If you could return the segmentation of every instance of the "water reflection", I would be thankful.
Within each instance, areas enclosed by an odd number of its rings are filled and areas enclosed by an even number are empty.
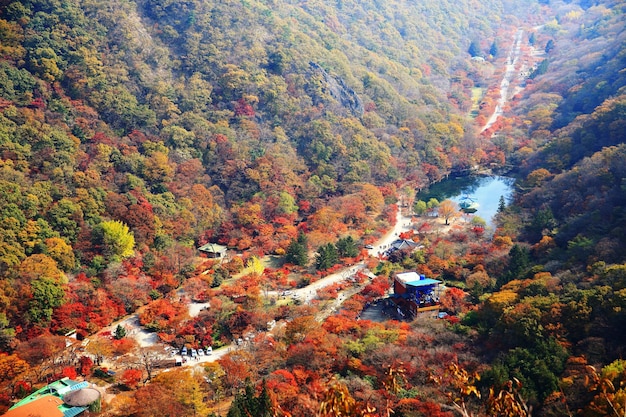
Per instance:
[[[471,196],[478,204],[476,215],[484,219],[489,226],[493,227],[492,219],[497,213],[500,197],[503,196],[507,205],[512,197],[514,178],[498,176],[468,176],[462,177],[450,178],[433,185],[426,191],[420,192],[417,196],[418,200],[428,201],[431,198],[436,198],[439,202],[448,199],[460,203],[465,196]]]

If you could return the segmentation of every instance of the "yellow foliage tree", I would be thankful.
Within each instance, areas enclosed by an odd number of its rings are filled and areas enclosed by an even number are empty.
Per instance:
[[[134,236],[127,225],[120,221],[114,220],[109,221],[103,221],[100,225],[102,233],[102,239],[106,249],[107,254],[114,260],[118,260],[132,256],[134,253],[134,249],[135,241]]]
[[[446,225],[449,225],[450,220],[459,216],[459,209],[457,205],[453,201],[449,200],[445,200],[441,202],[438,208],[438,212],[439,216],[444,218]]]

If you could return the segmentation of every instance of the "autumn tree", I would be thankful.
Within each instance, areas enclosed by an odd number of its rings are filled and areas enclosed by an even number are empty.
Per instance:
[[[120,260],[132,256],[134,253],[134,248],[135,242],[133,233],[129,229],[127,225],[120,221],[116,220],[112,220],[108,221],[103,221],[97,230],[97,236],[104,246],[105,250],[105,254],[113,260]]]
[[[445,225],[449,225],[450,219],[456,218],[459,214],[459,210],[457,204],[450,200],[444,200],[439,204],[438,209],[438,215],[444,218],[445,222]]]
[[[136,403],[141,405],[138,407],[138,415],[142,417],[179,417],[185,415],[188,410],[178,401],[173,391],[166,387],[160,384],[149,384],[136,391],[135,396]]]
[[[364,403],[356,401],[349,391],[346,385],[338,381],[333,379],[328,384],[321,402],[319,414],[320,417],[348,416],[373,417],[378,415],[376,408],[370,405],[366,402]]]
[[[14,378],[27,372],[30,367],[28,363],[15,354],[0,353],[0,383],[13,380]]]
[[[53,237],[45,240],[45,245],[47,249],[47,254],[56,261],[59,268],[66,272],[73,270],[76,266],[76,259],[72,247],[67,242],[60,238]]]
[[[90,341],[86,348],[88,352],[95,356],[96,365],[100,365],[105,358],[105,357],[110,356],[113,350],[112,344],[110,340],[103,337],[95,336],[97,337],[90,338]]]
[[[122,373],[121,377],[121,381],[127,386],[131,388],[137,388],[138,385],[142,378],[142,371],[138,369],[127,369]]]
[[[161,359],[160,357],[161,355],[162,349],[157,346],[153,346],[147,347],[141,349],[135,354],[131,360],[131,362],[139,368],[144,370],[146,375],[146,380],[149,381],[153,378],[155,369],[157,368],[157,366]]]
[[[472,398],[481,398],[481,394],[478,389],[477,384],[480,379],[480,375],[475,372],[469,372],[457,363],[451,362],[447,367],[443,375],[432,375],[431,380],[436,384],[441,391],[446,393],[452,408],[464,417],[470,417],[473,415],[472,410]]]
[[[447,289],[441,297],[440,300],[441,307],[445,310],[453,314],[457,314],[463,312],[467,307],[467,303],[465,300],[467,295],[462,289],[452,287]]]

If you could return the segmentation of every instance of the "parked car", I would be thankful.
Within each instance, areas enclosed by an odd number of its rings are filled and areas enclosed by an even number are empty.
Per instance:
[[[207,355],[211,355],[212,353],[212,347],[211,346],[204,348],[206,349],[206,353]]]
[[[375,248],[374,247],[373,245],[365,245],[365,247],[364,245],[365,249],[371,250]]]
[[[187,355],[188,352],[186,347],[183,347],[181,351],[181,355]]]
[[[200,356],[204,356],[205,354],[204,350],[200,348],[198,350],[198,355]]]
[[[196,349],[191,349],[191,354],[190,356],[194,358],[198,356],[198,353]]]

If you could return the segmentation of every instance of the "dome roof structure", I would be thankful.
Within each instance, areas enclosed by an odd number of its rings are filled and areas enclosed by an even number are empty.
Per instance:
[[[91,388],[83,388],[78,390],[72,391],[63,396],[63,400],[65,404],[72,406],[84,407],[88,406],[96,401],[100,398],[100,393],[98,390]]]

